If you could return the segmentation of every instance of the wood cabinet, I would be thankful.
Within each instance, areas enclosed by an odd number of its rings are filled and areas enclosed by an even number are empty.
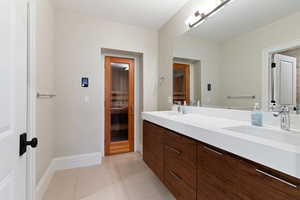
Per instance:
[[[157,175],[178,200],[275,200],[300,200],[300,180],[277,171],[232,154],[223,150],[204,143],[200,142],[148,122],[144,121],[143,154],[144,159],[147,164]]]
[[[194,140],[178,134],[169,130],[166,130],[166,132],[164,135],[164,139],[165,151],[167,151],[168,152],[170,156],[175,157],[192,166],[196,167],[197,163],[197,141]]]
[[[237,195],[238,175],[238,165],[239,161],[229,155],[225,152],[219,149],[203,144],[199,144],[198,151],[198,186],[197,190],[198,200],[234,200],[238,199]]]
[[[163,139],[164,129],[160,127],[148,122],[144,122],[143,125],[143,158],[145,162],[160,179],[163,180]]]
[[[241,200],[268,200],[266,199],[275,200],[300,200],[300,180],[283,174],[277,171],[268,168],[258,164],[247,161],[242,161],[241,159],[239,167],[239,182],[240,182],[238,190],[239,194]]]

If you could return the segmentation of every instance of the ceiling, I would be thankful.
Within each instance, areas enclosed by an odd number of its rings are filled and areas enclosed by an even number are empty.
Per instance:
[[[158,29],[164,24],[184,6],[184,4],[188,2],[188,0],[53,0],[54,4],[56,8],[66,9],[84,14],[90,15],[94,15],[108,20],[121,23],[150,28]]]
[[[258,28],[271,23],[279,19],[292,14],[300,11],[300,0],[235,0],[230,4],[220,11],[211,17],[205,22],[194,29],[190,30],[188,34],[196,35],[200,36],[205,39],[209,39],[221,42],[233,38],[242,34]]]

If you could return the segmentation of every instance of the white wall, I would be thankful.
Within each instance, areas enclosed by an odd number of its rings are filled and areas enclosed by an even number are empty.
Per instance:
[[[36,58],[37,70],[36,74],[37,80],[37,91],[44,93],[55,93],[54,86],[53,73],[54,67],[53,46],[54,42],[53,35],[54,22],[53,9],[50,0],[37,0],[37,7],[36,42]],[[54,132],[54,100],[44,99],[38,99],[36,105],[36,130],[37,136],[39,140],[39,146],[37,149],[36,159],[37,180],[37,184],[44,173],[52,160],[54,152],[53,144]]]
[[[174,41],[174,47],[173,54],[175,57],[192,59],[196,60],[200,60],[201,64],[201,95],[202,93],[201,100],[201,104],[206,105],[210,105],[214,106],[220,104],[219,100],[220,76],[219,72],[221,56],[220,53],[220,48],[219,44],[213,41],[202,40],[201,38],[188,35],[183,35],[179,37]],[[207,85],[208,83],[212,84],[212,90],[207,92]],[[170,87],[172,88],[172,84]]]
[[[157,110],[157,94],[158,62],[158,35],[157,31],[128,25],[109,22],[96,18],[69,12],[65,10],[57,10],[55,14],[55,81],[57,94],[55,112],[56,133],[55,146],[55,156],[65,156],[95,152],[103,152],[104,120],[104,72],[101,57],[100,49],[104,48],[136,52],[143,54],[143,98],[143,106],[145,111]],[[80,88],[80,80],[82,76],[86,76],[90,78],[90,88]],[[84,96],[90,96],[90,103],[84,103]]]

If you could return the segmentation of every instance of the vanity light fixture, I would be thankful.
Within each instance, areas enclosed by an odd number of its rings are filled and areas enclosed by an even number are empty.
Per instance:
[[[219,0],[220,3],[214,8],[206,13],[198,11],[195,12],[193,16],[191,16],[186,20],[186,24],[191,28],[195,27],[203,23],[207,20],[208,17],[212,16],[218,12],[228,4],[232,2],[234,0]]]

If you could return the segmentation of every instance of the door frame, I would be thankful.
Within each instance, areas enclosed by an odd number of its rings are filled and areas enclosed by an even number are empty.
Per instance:
[[[27,104],[27,134],[30,139],[36,137],[36,96],[37,92],[36,81],[36,21],[37,13],[36,0],[27,0],[27,4],[29,12],[28,19],[28,23],[27,28],[28,26],[27,37],[28,41],[27,64],[27,69],[28,87],[27,91],[28,95]],[[27,191],[26,198],[28,200],[36,200],[36,150],[28,147],[26,155],[27,170],[26,179],[26,193]]]
[[[111,127],[111,115],[107,111],[107,107],[110,107],[111,103],[111,95],[109,95],[111,90],[111,70],[106,70],[110,65],[111,60],[115,60],[115,62],[120,62],[129,64],[131,66],[129,69],[129,90],[131,90],[131,97],[129,94],[128,103],[129,104],[128,111],[128,115],[130,119],[128,123],[128,136],[129,148],[129,152],[134,152],[135,146],[135,59],[130,57],[122,56],[123,57],[117,56],[103,55],[104,61],[104,98],[104,156],[112,155],[109,148],[111,144],[110,140],[111,136],[111,131],[110,133]],[[122,144],[125,142],[121,141],[122,142],[114,142],[117,143]]]

